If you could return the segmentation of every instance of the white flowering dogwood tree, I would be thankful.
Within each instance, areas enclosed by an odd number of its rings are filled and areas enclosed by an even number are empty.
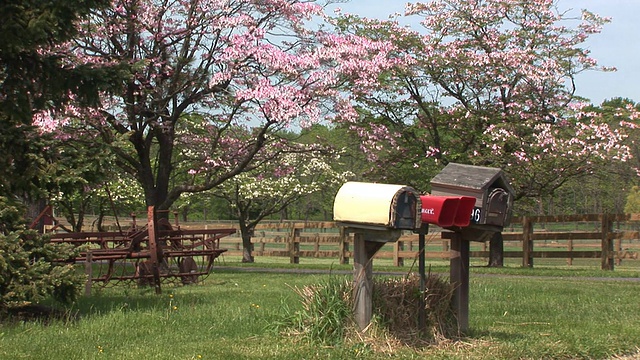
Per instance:
[[[300,152],[290,152],[283,156],[279,162],[266,164],[262,167],[240,174],[227,181],[216,191],[215,195],[226,200],[234,210],[238,219],[243,243],[243,262],[253,262],[252,250],[253,246],[251,241],[256,225],[268,216],[279,213],[288,206],[307,196],[320,192],[337,193],[338,188],[354,176],[350,171],[336,171],[339,156],[331,153],[327,154],[313,149],[315,146],[300,145]]]

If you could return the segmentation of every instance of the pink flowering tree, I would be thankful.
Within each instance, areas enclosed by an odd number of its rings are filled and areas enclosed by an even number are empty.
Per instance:
[[[127,64],[132,69],[129,78],[122,83],[120,91],[103,97],[101,108],[77,109],[63,117],[42,116],[40,123],[66,135],[93,134],[96,140],[104,142],[117,157],[116,164],[141,184],[146,204],[166,210],[183,194],[210,190],[241,173],[261,166],[285,153],[286,140],[278,135],[280,130],[295,126],[304,127],[337,114],[347,119],[357,115],[351,105],[349,92],[342,91],[347,82],[361,88],[368,87],[387,66],[386,56],[390,46],[389,42],[373,40],[354,35],[338,35],[320,30],[316,24],[324,20],[323,9],[313,2],[300,0],[203,0],[181,1],[115,0],[109,9],[94,12],[89,20],[81,26],[79,37],[59,51],[71,51],[70,61],[101,64]]]
[[[517,198],[538,196],[551,193],[569,179],[589,174],[602,162],[629,160],[631,153],[625,141],[638,120],[635,111],[625,120],[613,124],[595,113],[585,111],[586,103],[576,97],[575,74],[592,70],[613,70],[598,66],[583,44],[590,35],[597,33],[608,20],[584,10],[577,19],[559,9],[555,0],[516,1],[512,0],[436,0],[428,2],[408,4],[404,16],[421,21],[419,30],[402,26],[395,20],[383,21],[365,19],[342,14],[336,22],[342,30],[376,39],[389,39],[399,51],[394,54],[398,66],[383,76],[377,91],[365,91],[359,98],[363,110],[361,120],[352,123],[351,128],[362,136],[364,150],[373,158],[386,164],[373,171],[376,177],[411,184],[427,191],[429,179],[450,161],[503,168],[511,175]]]

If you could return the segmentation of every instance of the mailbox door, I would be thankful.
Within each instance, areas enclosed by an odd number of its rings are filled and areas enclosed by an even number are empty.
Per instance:
[[[423,223],[428,223],[437,225],[443,227],[449,227],[453,225],[455,220],[459,202],[459,198],[441,196],[421,195],[420,197],[422,206],[421,213],[421,219]]]
[[[403,229],[412,230],[416,228],[416,220],[418,204],[418,197],[410,191],[402,191],[396,195],[396,200],[395,198],[392,206],[395,206],[395,212],[394,227],[397,229]]]
[[[509,193],[505,190],[501,188],[494,188],[489,194],[487,199],[485,224],[490,225],[505,226],[509,211]]]
[[[459,199],[459,204],[455,216],[453,225],[461,227],[469,226],[471,219],[472,213],[475,206],[476,201],[476,197],[461,196]]]

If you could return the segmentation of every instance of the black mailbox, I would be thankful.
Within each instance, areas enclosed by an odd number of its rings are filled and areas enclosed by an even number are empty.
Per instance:
[[[471,227],[492,232],[499,232],[509,224],[512,212],[514,191],[502,169],[453,163],[449,163],[444,169],[431,180],[431,194],[441,196],[469,196],[477,199],[471,215]]]

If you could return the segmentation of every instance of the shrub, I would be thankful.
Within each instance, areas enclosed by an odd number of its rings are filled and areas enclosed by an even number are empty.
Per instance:
[[[51,244],[46,237],[32,230],[27,229],[21,216],[22,212],[19,204],[12,203],[6,198],[0,196],[0,311],[6,311],[8,308],[41,301],[50,298],[60,302],[68,303],[75,300],[80,291],[79,286],[83,283],[84,275],[78,273],[72,265],[59,261],[74,256],[74,250],[68,245]]]

